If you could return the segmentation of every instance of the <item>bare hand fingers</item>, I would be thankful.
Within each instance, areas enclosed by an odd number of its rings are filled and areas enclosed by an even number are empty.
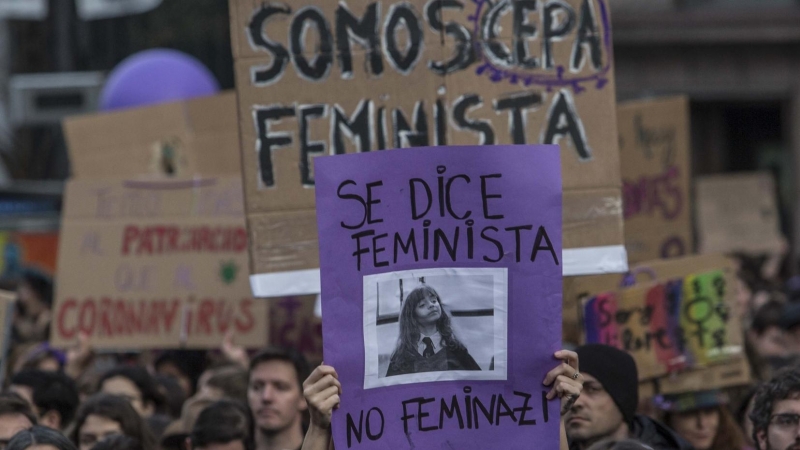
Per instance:
[[[334,378],[331,374],[327,374],[313,383],[309,384],[304,384],[304,389],[303,391],[305,396],[308,397],[315,395],[315,394],[326,390],[330,388],[335,389],[336,393],[341,393],[341,384],[338,379]]]
[[[329,386],[329,387],[318,392],[311,394],[306,397],[309,404],[313,407],[317,409],[322,409],[321,405],[325,403],[329,399],[334,396],[339,397],[339,390],[337,386]]]
[[[579,361],[577,353],[573,351],[565,350],[560,350],[555,353],[555,357],[562,360],[570,366],[577,372],[579,371]]]
[[[559,375],[556,379],[553,387],[548,393],[546,397],[548,400],[554,398],[558,394],[563,393],[566,388],[570,392],[579,394],[582,390],[582,383],[564,375]]]
[[[338,375],[333,367],[325,365],[320,365],[314,369],[309,377],[304,381],[303,385],[304,389],[306,389],[316,383],[323,378],[328,375],[334,378],[338,378]]]
[[[340,402],[340,397],[338,394],[334,394],[326,399],[320,406],[320,410],[329,415],[332,411],[337,408]]]
[[[550,371],[545,378],[543,382],[544,385],[548,385],[552,384],[555,379],[559,376],[566,376],[575,379],[574,376],[579,373],[575,368],[570,365],[566,363],[563,363],[558,366]],[[582,381],[580,374],[577,379]]]

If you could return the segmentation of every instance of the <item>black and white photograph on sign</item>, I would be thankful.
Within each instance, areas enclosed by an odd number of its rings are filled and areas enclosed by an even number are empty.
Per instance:
[[[506,268],[445,268],[414,270],[364,276],[364,309],[365,389],[420,382],[464,380],[505,380],[507,376],[507,305],[508,301],[507,272]]]

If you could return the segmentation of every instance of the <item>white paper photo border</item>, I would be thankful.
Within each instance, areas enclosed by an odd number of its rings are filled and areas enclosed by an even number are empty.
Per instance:
[[[363,276],[363,325],[365,364],[364,381],[364,390],[368,389],[421,382],[470,380],[507,380],[508,352],[507,348],[508,336],[508,268],[433,268],[393,272]],[[444,276],[475,276],[478,275],[491,275],[493,279],[494,339],[494,370],[487,371],[456,370],[452,371],[428,372],[380,377],[378,363],[377,318],[377,285],[382,282],[410,278]]]

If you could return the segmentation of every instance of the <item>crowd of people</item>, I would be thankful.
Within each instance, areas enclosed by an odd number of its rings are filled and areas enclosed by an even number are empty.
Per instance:
[[[133,353],[112,353],[93,350],[90,337],[81,335],[78,346],[63,351],[51,348],[47,342],[53,297],[53,279],[35,270],[25,270],[20,278],[0,402],[0,449],[245,450],[303,449],[326,450],[332,447],[330,419],[340,402],[341,387],[335,367],[311,364],[296,350],[271,348],[250,352],[236,345],[230,335],[213,351],[179,350]],[[555,353],[553,369],[544,382],[552,388],[548,398],[561,398],[562,450],[646,449],[659,450],[800,450],[800,368],[794,361],[800,354],[800,278],[782,279],[768,259],[739,256],[739,301],[746,332],[746,354],[753,370],[753,384],[724,390],[716,389],[639,399],[637,366],[630,354],[606,345],[589,344]],[[431,345],[424,343],[408,347],[421,360]]]

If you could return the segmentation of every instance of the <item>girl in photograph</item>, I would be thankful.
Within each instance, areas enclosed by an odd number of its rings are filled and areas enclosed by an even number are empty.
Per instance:
[[[395,349],[391,357],[386,376],[390,376],[415,373],[455,370],[480,370],[479,366],[470,355],[466,347],[457,338],[453,330],[450,318],[443,308],[438,294],[431,286],[423,285],[410,292],[402,306],[399,319],[399,338]]]

